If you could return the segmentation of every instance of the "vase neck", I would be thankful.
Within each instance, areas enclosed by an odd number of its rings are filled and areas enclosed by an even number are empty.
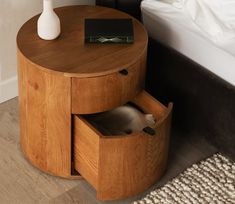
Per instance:
[[[43,11],[49,11],[53,10],[53,4],[52,0],[44,0],[43,3]]]

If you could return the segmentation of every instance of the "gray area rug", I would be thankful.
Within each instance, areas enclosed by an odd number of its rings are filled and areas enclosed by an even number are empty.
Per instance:
[[[153,191],[144,198],[142,200],[136,201],[132,204],[199,204],[235,204],[235,164],[225,157],[220,154],[214,154],[213,156],[202,161],[198,164],[193,165],[171,181],[162,187],[154,191]]]

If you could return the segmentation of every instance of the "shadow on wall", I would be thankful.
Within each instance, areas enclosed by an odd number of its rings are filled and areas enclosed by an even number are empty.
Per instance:
[[[1,0],[0,11],[0,103],[13,97],[17,96],[17,79],[16,74],[17,76],[16,51],[16,36],[18,31],[22,25],[22,24],[35,15],[41,12],[42,8],[43,0],[22,0],[18,1],[14,0]],[[66,5],[83,4],[95,4],[95,0],[54,0],[54,6],[58,7]],[[7,96],[4,94],[7,93]]]

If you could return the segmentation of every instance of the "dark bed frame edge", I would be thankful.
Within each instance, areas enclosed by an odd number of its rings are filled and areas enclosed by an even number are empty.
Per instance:
[[[159,43],[152,39],[149,40],[148,61],[148,65],[146,83],[146,90],[160,101],[166,104],[170,101],[174,101],[173,127],[188,135],[193,132],[207,139],[207,141],[216,146],[218,150],[235,160],[235,87],[209,71],[175,51]],[[108,6],[127,12],[138,19],[140,19],[140,0],[97,0],[97,5]]]

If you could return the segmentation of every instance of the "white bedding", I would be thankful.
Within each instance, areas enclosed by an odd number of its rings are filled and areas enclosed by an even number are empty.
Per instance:
[[[143,0],[141,6],[143,21],[145,26],[150,36],[155,39],[166,45],[171,47],[186,56],[209,70],[235,86],[235,38],[226,39],[217,43],[215,41],[208,39],[208,33],[204,32],[192,19],[189,14],[182,9],[177,8],[171,4],[155,0]]]
[[[182,0],[184,1],[182,9],[184,13],[188,13],[193,22],[206,34],[208,35],[209,39],[217,43],[222,43],[235,37],[235,0]]]

